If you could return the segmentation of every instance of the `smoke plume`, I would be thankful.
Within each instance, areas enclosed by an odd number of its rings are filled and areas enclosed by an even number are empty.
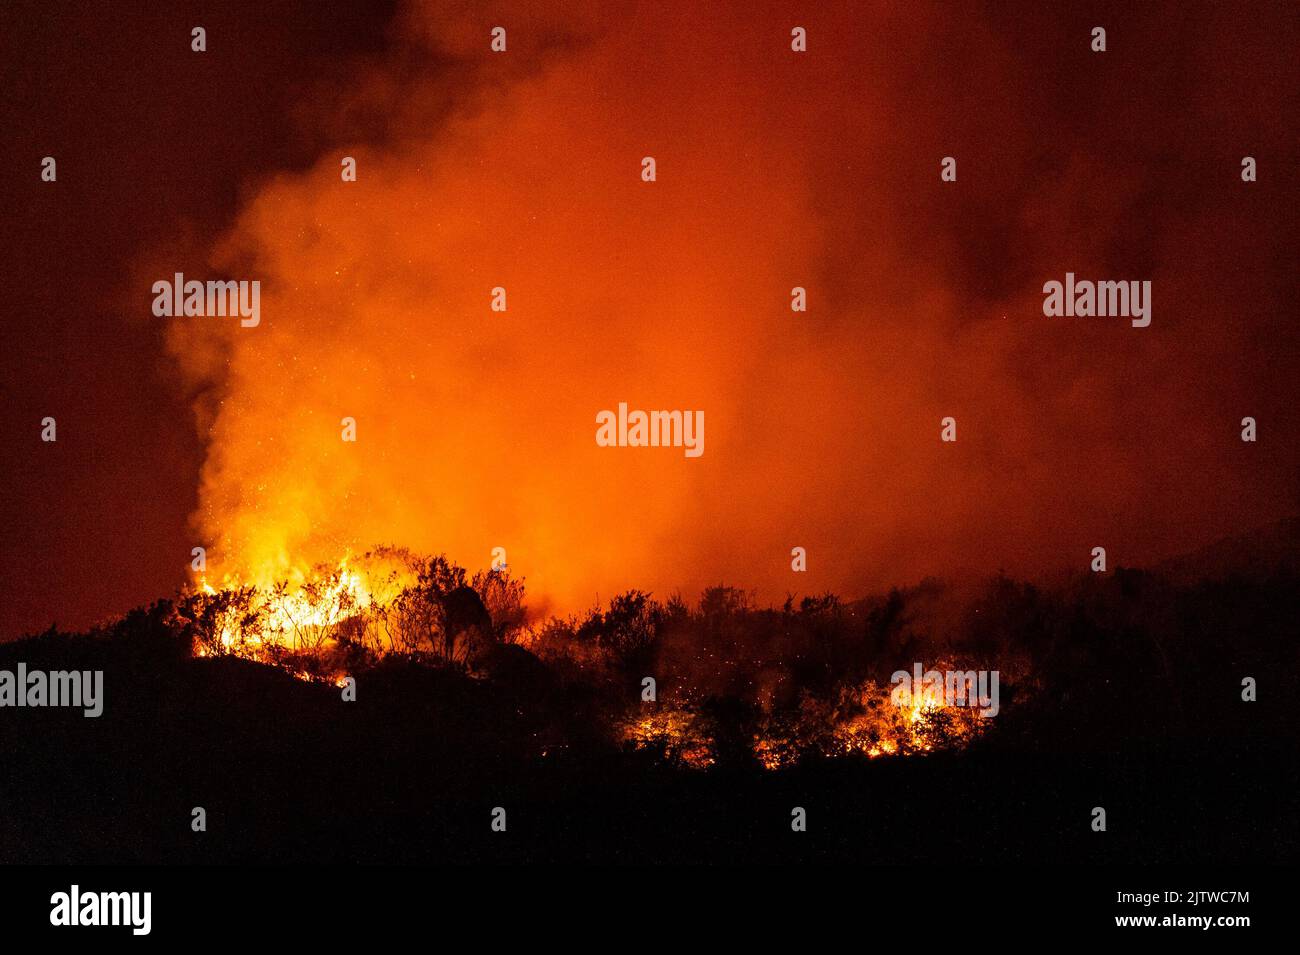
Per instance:
[[[313,166],[252,183],[237,222],[208,252],[208,272],[263,282],[259,327],[219,318],[174,319],[168,345],[191,387],[208,449],[196,522],[217,570],[263,579],[389,542],[482,568],[498,546],[534,596],[571,611],[630,587],[689,596],[724,580],[772,597],[829,590],[851,595],[937,573],[1082,569],[1097,544],[1122,563],[1139,563],[1296,510],[1293,455],[1276,442],[1242,443],[1239,419],[1252,414],[1275,436],[1295,427],[1283,375],[1295,356],[1294,287],[1280,284],[1285,218],[1277,215],[1288,92],[1256,55],[1215,53],[1225,31],[1246,36],[1222,48],[1248,52],[1255,25],[1201,7],[1174,20],[1130,12],[1104,56],[1088,51],[1088,22],[928,6],[815,5],[796,15],[774,4],[729,11],[702,4],[582,5],[561,17],[518,4],[409,4],[394,21],[391,48],[339,88],[315,91],[292,118],[323,144]],[[596,446],[596,414],[625,400],[633,408],[705,411],[706,453]],[[1069,271],[1090,279],[1152,280],[1153,321],[1044,317],[1042,284]],[[1191,50],[1177,65],[1152,59],[1150,40],[1171,28],[1188,35],[1161,48]],[[1274,170],[1249,186],[1237,176],[1243,154]],[[807,28],[808,53],[791,52],[790,29]],[[808,572],[791,573],[792,547],[808,549]],[[507,52],[490,52],[491,28],[507,28]],[[807,288],[808,312],[790,310],[793,287]],[[944,416],[957,419],[957,442],[939,441]],[[944,156],[956,158],[957,182],[939,180]],[[342,157],[356,158],[357,182],[341,181]],[[489,309],[493,288],[506,289],[507,311]],[[356,419],[356,443],[339,439],[345,417]],[[641,181],[645,156],[655,157],[657,181]],[[1258,57],[1280,56],[1284,43],[1256,46]],[[1249,76],[1251,103],[1230,94]]]

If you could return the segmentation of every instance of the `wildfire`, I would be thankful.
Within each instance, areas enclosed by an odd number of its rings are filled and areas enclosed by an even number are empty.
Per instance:
[[[251,583],[238,576],[227,576],[218,587],[201,577],[177,607],[179,623],[191,634],[196,657],[231,655],[274,665],[301,680],[345,686],[345,675],[391,651],[437,656],[448,624],[442,601],[449,592],[468,590],[464,570],[439,558],[421,561],[402,551],[382,550],[293,574],[291,580]],[[793,704],[776,705],[770,693],[751,701],[713,698],[691,684],[676,701],[655,703],[649,711],[634,703],[615,728],[626,746],[696,770],[749,757],[768,770],[781,769],[809,756],[877,758],[928,753],[965,746],[988,727],[976,708],[946,699],[941,685],[917,684],[915,692],[891,694],[890,687],[868,680],[844,685],[829,693],[803,691]],[[526,633],[523,628],[522,584],[491,572],[476,575],[471,582],[498,622],[513,620],[512,639],[540,653],[553,664],[599,674],[630,639],[649,639],[654,612],[644,600],[615,601],[608,612],[594,617],[604,629],[594,638],[587,624],[552,627],[553,619]]]
[[[301,581],[290,589],[289,585],[276,586],[267,590],[260,627],[251,630],[241,626],[241,621],[234,610],[223,615],[217,634],[218,641],[225,650],[232,651],[240,642],[255,648],[267,643],[290,647],[299,645],[304,634],[327,631],[371,605],[374,600],[361,574],[348,569],[346,556],[333,571],[322,578]],[[242,591],[249,587],[238,576],[231,576],[224,580],[220,591],[210,585],[204,576],[198,586],[205,594],[215,597],[222,591]]]
[[[651,716],[628,721],[624,728],[624,740],[636,749],[652,750],[692,768],[702,769],[714,764],[715,758],[713,742],[702,730],[699,719],[689,711],[677,709],[664,709]]]
[[[523,583],[502,571],[481,571],[472,576],[443,556],[422,559],[402,549],[379,548],[356,558],[346,556],[335,563],[293,571],[287,579],[249,578],[232,573],[216,585],[202,577],[175,603],[173,624],[190,638],[196,657],[231,655],[275,665],[300,678],[335,682],[342,675],[394,652],[430,657],[442,656],[472,664],[477,654],[506,635],[517,638],[524,620]]]
[[[394,613],[401,595],[418,582],[416,568],[408,555],[394,551],[370,552],[357,561],[346,555],[335,564],[294,571],[281,580],[227,573],[216,587],[203,575],[183,597],[183,616],[195,635],[194,652],[196,656],[232,655],[283,666],[300,679],[334,679],[313,666],[305,670],[292,664],[295,659],[322,662],[344,644],[360,646],[379,654],[393,649]]]
[[[814,753],[826,757],[857,755],[869,758],[917,754],[964,746],[985,729],[985,725],[972,707],[946,705],[941,695],[917,693],[904,705],[894,705],[887,690],[870,681],[848,693],[848,699],[833,708],[809,698],[794,719],[766,716],[750,737],[752,754],[761,766],[771,771],[794,764],[802,755]],[[624,726],[624,740],[636,749],[654,749],[693,768],[706,768],[716,762],[710,724],[691,707],[665,707],[652,716],[628,720]]]

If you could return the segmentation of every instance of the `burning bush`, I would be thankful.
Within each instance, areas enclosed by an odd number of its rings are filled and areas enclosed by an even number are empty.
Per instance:
[[[488,651],[501,644],[519,644],[518,652],[549,672],[573,707],[589,708],[595,719],[615,728],[626,744],[669,762],[697,767],[754,764],[776,769],[809,758],[924,753],[965,745],[986,728],[972,708],[919,697],[905,706],[890,701],[889,676],[904,660],[926,658],[936,666],[977,659],[996,651],[1005,671],[1012,653],[988,631],[988,601],[970,603],[973,619],[945,633],[946,616],[935,609],[946,594],[931,581],[912,591],[849,604],[830,594],[787,600],[782,608],[758,608],[746,591],[720,584],[705,591],[694,610],[678,595],[664,604],[645,591],[629,590],[580,618],[550,619],[528,628],[524,583],[499,570],[469,573],[443,555],[423,559],[403,550],[384,548],[262,587],[234,580],[217,589],[202,581],[174,605],[171,625],[191,640],[196,656],[231,654],[283,667],[303,679],[333,682],[394,653],[435,666],[455,665],[481,677],[504,665],[520,672],[526,661]],[[999,612],[1024,615],[1025,593],[1017,592],[1010,608],[996,581],[992,592]],[[652,698],[643,698],[646,677],[655,681]]]
[[[197,656],[231,654],[274,664],[315,663],[328,656],[367,661],[393,652],[465,661],[496,640],[514,641],[524,623],[523,582],[498,571],[478,574],[467,584],[465,570],[441,555],[421,560],[404,550],[387,548],[369,552],[356,561],[343,560],[337,567],[319,566],[293,580],[279,580],[263,587],[228,579],[219,590],[203,580],[175,603],[173,625],[192,640]],[[457,648],[456,637],[471,630],[471,634]]]

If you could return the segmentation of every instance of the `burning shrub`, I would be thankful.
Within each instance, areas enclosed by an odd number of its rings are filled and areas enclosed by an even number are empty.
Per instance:
[[[510,644],[517,641],[527,620],[527,609],[524,603],[525,589],[523,580],[511,578],[507,572],[501,570],[477,571],[470,584],[479,594],[492,620],[495,638],[498,642]]]
[[[279,664],[301,654],[352,659],[374,657],[393,652],[439,655],[448,660],[456,657],[458,636],[469,634],[459,645],[464,660],[501,638],[515,639],[525,619],[523,582],[498,571],[479,573],[467,584],[465,570],[442,555],[422,560],[402,549],[379,548],[350,563],[346,559],[336,567],[319,566],[296,577],[257,587],[234,578],[218,590],[204,581],[179,599],[173,613],[174,626],[191,640],[196,655],[232,654]]]
[[[664,605],[642,590],[626,591],[581,619],[549,620],[525,632],[524,584],[501,571],[468,572],[443,555],[420,559],[403,550],[380,550],[261,588],[234,581],[220,591],[204,584],[179,599],[173,611],[174,626],[191,640],[197,655],[233,654],[281,666],[303,679],[333,682],[394,652],[433,664],[464,663],[471,676],[494,679],[502,687],[549,686],[557,698],[579,700],[594,722],[621,728],[621,739],[655,759],[698,767],[759,765],[775,769],[808,758],[923,753],[963,745],[985,729],[973,709],[918,697],[909,705],[893,704],[884,676],[921,651],[936,665],[949,656],[970,660],[973,650],[1002,649],[979,612],[986,603],[964,604],[966,616],[940,643],[922,621],[946,619],[933,611],[942,591],[933,584],[847,605],[832,593],[787,601],[781,609],[757,609],[746,591],[722,585],[705,590],[695,610],[677,595]],[[501,655],[501,642],[527,644],[520,660]],[[656,679],[656,700],[644,701],[639,690],[646,675]],[[1024,617],[1023,610],[1003,607],[994,584],[995,607]],[[1015,593],[1017,607],[1025,607],[1025,592]]]
[[[665,708],[646,716],[628,719],[623,723],[623,737],[628,748],[641,752],[662,763],[700,769],[713,765],[715,761],[714,748],[703,717],[689,710]]]

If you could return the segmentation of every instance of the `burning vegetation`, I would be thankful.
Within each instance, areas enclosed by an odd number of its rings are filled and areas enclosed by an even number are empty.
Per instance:
[[[433,732],[451,736],[472,724],[477,745],[506,745],[513,759],[551,763],[622,756],[689,771],[741,766],[778,771],[826,760],[873,762],[895,757],[951,753],[971,746],[1034,747],[1042,740],[1163,739],[1201,731],[1193,693],[1220,692],[1223,676],[1199,647],[1237,652],[1244,673],[1264,659],[1273,634],[1288,624],[1275,610],[1292,599],[1296,570],[1293,557],[1261,557],[1249,576],[1234,570],[1231,587],[1239,606],[1254,608],[1226,618],[1219,608],[1225,583],[1189,581],[1182,567],[1079,575],[1048,588],[1000,576],[963,586],[935,580],[850,602],[833,595],[788,597],[781,606],[758,606],[750,592],[726,585],[708,587],[695,602],[632,590],[578,615],[530,615],[523,581],[504,569],[469,572],[444,556],[428,557],[390,546],[271,581],[198,580],[177,598],[109,628],[111,634],[146,622],[200,663],[240,660],[274,667],[306,683],[335,687],[351,676],[374,696],[391,679],[399,683],[391,706],[431,705],[437,711]],[[1294,554],[1293,521],[1273,530],[1278,554]],[[1244,716],[1232,709],[1219,717],[1223,732],[1231,734]],[[991,676],[992,706],[982,682],[973,698],[975,674]]]
[[[313,679],[331,668],[360,668],[392,652],[465,664],[493,643],[514,641],[524,620],[523,583],[502,572],[480,572],[468,579],[465,570],[444,558],[420,559],[403,549],[381,548],[359,557],[294,573],[293,577],[260,584],[229,576],[216,588],[203,577],[174,605],[175,623],[192,642],[196,656],[230,655],[284,667]]]
[[[69,827],[68,857],[98,860],[392,859],[581,858],[779,859],[801,857],[803,841],[765,838],[787,818],[815,792],[817,818],[836,819],[821,847],[834,857],[909,853],[919,826],[932,833],[938,863],[957,845],[1018,860],[1071,850],[1088,859],[1113,856],[1073,815],[1077,794],[1095,789],[1186,794],[1153,806],[1122,848],[1126,858],[1181,860],[1194,850],[1185,833],[1208,818],[1229,820],[1254,841],[1226,840],[1223,853],[1282,854],[1293,820],[1270,794],[1244,803],[1240,787],[1204,788],[1206,759],[1218,759],[1219,773],[1276,772],[1294,766],[1294,694],[1246,703],[1243,676],[1272,679],[1278,665],[1296,669],[1293,610],[1300,587],[1296,524],[1289,523],[1162,568],[1076,575],[1047,587],[1000,576],[967,585],[931,580],[851,602],[824,594],[763,607],[737,587],[711,586],[694,600],[630,591],[576,616],[528,616],[522,583],[502,571],[471,574],[448,560],[385,549],[272,583],[209,580],[87,633],[48,632],[0,646],[0,670],[104,671],[104,712],[93,721],[50,708],[23,708],[21,721],[0,721],[0,748],[20,785],[0,793],[15,825],[0,857],[48,860],[49,844],[31,834]],[[220,813],[230,839],[193,839],[187,826],[170,826],[178,808],[201,804]],[[485,808],[507,805],[523,839],[483,840]],[[124,806],[125,834],[105,840],[92,807]],[[990,705],[970,706],[970,673],[989,674]],[[948,680],[965,675],[966,705],[954,705]]]
[[[383,548],[261,585],[233,577],[214,585],[202,577],[170,607],[168,626],[187,639],[198,657],[232,656],[278,667],[303,680],[336,684],[386,660],[403,659],[425,667],[455,669],[480,680],[519,666],[521,656],[591,702],[615,743],[670,764],[696,768],[741,761],[776,770],[807,758],[876,757],[934,752],[962,747],[991,725],[974,707],[919,690],[900,696],[888,677],[903,655],[927,652],[937,667],[954,666],[952,647],[935,657],[933,641],[891,635],[904,621],[891,600],[845,605],[834,595],[787,600],[781,609],[759,609],[746,592],[725,585],[707,589],[693,609],[678,594],[664,603],[641,591],[630,591],[581,616],[529,620],[523,582],[502,569],[469,573],[443,556],[421,558],[404,549]],[[541,756],[566,749],[564,733],[538,731]]]

